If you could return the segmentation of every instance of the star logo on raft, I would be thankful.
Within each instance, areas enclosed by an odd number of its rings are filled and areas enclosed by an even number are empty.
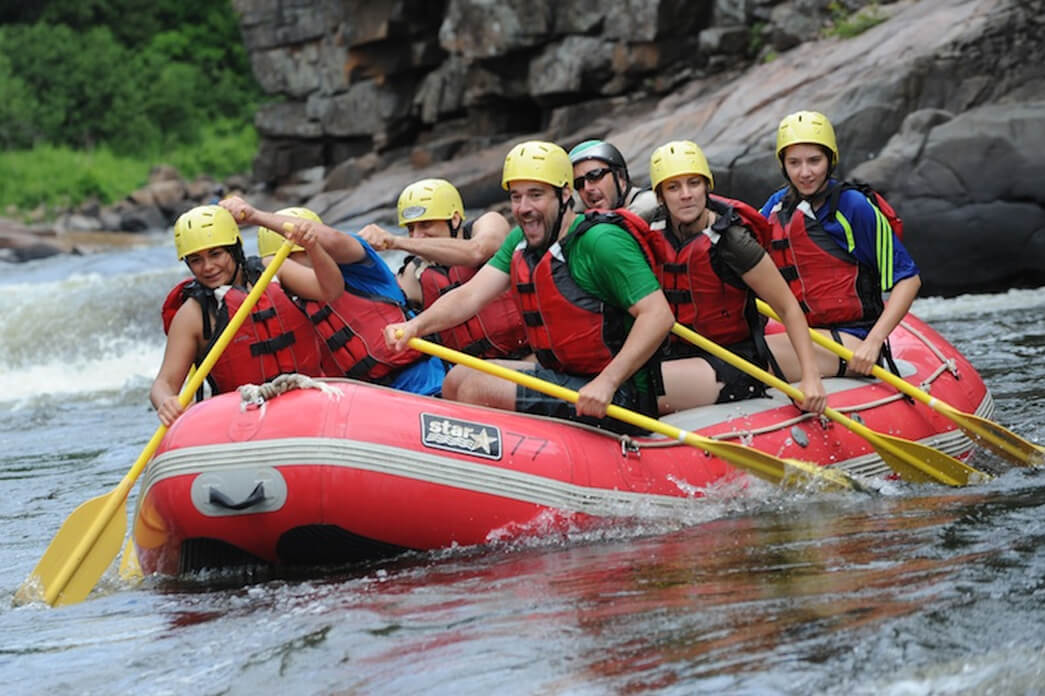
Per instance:
[[[500,429],[495,426],[427,413],[421,413],[421,434],[422,444],[427,447],[460,453],[490,459],[500,459],[502,453]]]

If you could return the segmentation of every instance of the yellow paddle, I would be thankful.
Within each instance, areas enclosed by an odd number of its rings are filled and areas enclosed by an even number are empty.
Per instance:
[[[134,464],[113,491],[83,503],[66,520],[33,571],[15,594],[15,603],[22,603],[41,599],[51,606],[77,603],[85,598],[118,553],[126,530],[126,498],[134,483],[159,445],[168,427],[160,425]],[[289,240],[283,243],[272,261],[262,274],[196,372],[179,394],[181,405],[187,406],[293,247]]]
[[[808,462],[792,459],[782,459],[742,445],[707,438],[610,403],[606,413],[611,417],[649,431],[659,433],[708,452],[735,466],[772,483],[806,486],[810,484],[825,489],[871,491],[841,471],[823,468]],[[408,342],[411,348],[527,387],[534,390],[576,404],[578,397],[577,392],[515,370],[418,338],[413,338]]]
[[[902,393],[928,406],[953,422],[976,442],[1015,464],[1025,466],[1041,466],[1045,461],[1045,448],[1026,440],[999,424],[981,417],[962,411],[934,397],[881,367],[872,367],[872,375],[891,385]],[[812,340],[845,360],[852,360],[853,352],[816,331],[810,330]],[[761,313],[773,319],[780,320],[770,307],[759,299],[758,308]]]
[[[953,486],[961,486],[986,480],[989,476],[940,451],[922,444],[877,432],[829,407],[824,412],[825,416],[867,440],[887,465],[895,471],[903,480],[918,483],[934,481]],[[801,391],[759,367],[676,322],[672,329],[672,333],[707,351],[766,384],[783,392],[793,399],[801,401],[804,397]]]

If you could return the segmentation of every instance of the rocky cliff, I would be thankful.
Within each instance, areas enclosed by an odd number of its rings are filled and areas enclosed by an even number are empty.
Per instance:
[[[948,294],[1045,283],[1045,103],[1045,3],[1041,0],[927,0],[870,4],[862,12],[883,21],[852,38],[842,38],[861,4],[810,0],[625,0],[609,3],[550,0],[349,1],[235,0],[258,80],[282,101],[262,109],[256,123],[264,138],[254,174],[285,195],[306,198],[330,220],[343,220],[392,206],[401,187],[423,176],[445,176],[459,185],[469,206],[482,207],[503,201],[498,179],[502,156],[513,142],[536,136],[569,146],[591,135],[609,138],[626,153],[635,179],[646,181],[648,156],[655,146],[675,138],[695,139],[709,155],[720,191],[760,204],[781,182],[773,151],[776,124],[785,113],[808,107],[830,115],[839,136],[842,175],[866,179],[886,193],[905,219],[907,244],[922,266],[926,293]]]
[[[587,137],[606,137],[626,153],[635,180],[648,181],[647,161],[653,148],[671,139],[695,139],[709,155],[719,192],[760,204],[782,181],[774,154],[775,127],[783,115],[799,109],[823,110],[835,124],[842,153],[841,175],[871,182],[888,196],[905,220],[905,241],[923,269],[923,294],[946,294],[1045,285],[1045,135],[1045,0],[906,0],[879,3],[856,0],[619,0],[597,4],[572,0],[234,0],[257,79],[274,98],[255,118],[262,140],[253,178],[278,201],[309,204],[332,223],[387,214],[402,187],[421,177],[442,176],[457,184],[470,208],[504,205],[499,179],[504,154],[517,141],[541,137],[569,147]],[[160,211],[169,218],[179,210],[176,204]]]

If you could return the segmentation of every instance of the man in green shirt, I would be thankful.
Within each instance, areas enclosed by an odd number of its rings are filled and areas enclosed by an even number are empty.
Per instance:
[[[527,324],[527,336],[540,365],[519,361],[498,362],[579,391],[577,407],[487,374],[457,365],[442,384],[444,397],[500,408],[585,420],[601,418],[600,425],[619,430],[621,425],[604,419],[607,405],[612,402],[656,416],[656,388],[660,370],[650,362],[675,321],[640,241],[624,228],[606,221],[593,221],[572,211],[572,165],[564,149],[551,143],[530,140],[513,148],[505,159],[502,187],[510,193],[512,213],[517,224],[493,258],[468,282],[445,295],[429,308],[408,322],[386,326],[386,341],[403,350],[410,338],[431,334],[464,321],[505,290],[512,289]]]

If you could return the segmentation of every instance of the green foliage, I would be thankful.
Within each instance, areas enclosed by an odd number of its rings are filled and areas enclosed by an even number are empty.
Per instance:
[[[40,145],[30,150],[0,152],[0,211],[11,205],[23,210],[32,209],[42,204],[55,211],[94,196],[104,204],[114,202],[146,183],[149,172],[156,162],[167,162],[175,166],[182,175],[189,179],[205,174],[220,178],[247,170],[257,149],[257,133],[249,124],[222,121],[204,128],[198,143],[161,151],[153,151],[139,157],[119,155],[106,146],[85,150],[75,150],[66,146]]]
[[[3,201],[32,206],[41,201],[54,202],[55,196],[36,185],[49,181],[44,173],[59,160],[67,162],[69,173],[59,172],[49,182],[75,200],[85,191],[109,199],[117,182],[115,161],[129,166],[176,154],[190,174],[204,161],[215,177],[248,169],[250,157],[244,155],[244,144],[258,141],[251,124],[262,93],[254,80],[240,34],[238,20],[228,0],[47,0],[0,9],[0,110],[0,148],[31,152],[40,163],[18,162],[41,175],[40,183],[27,181],[18,196],[5,187]],[[125,193],[141,183],[140,172],[133,187],[121,189]],[[75,150],[86,150],[79,159]]]
[[[850,13],[842,3],[837,0],[833,0],[828,6],[832,21],[831,25],[823,30],[822,34],[826,37],[836,36],[843,39],[852,38],[885,21],[886,17],[881,13],[876,1],[854,13]]]
[[[0,171],[12,173],[16,172],[17,176],[0,176],[0,202],[5,208],[11,204],[21,209],[29,209],[41,204],[51,207],[60,207],[95,195],[102,201],[110,202],[141,186],[146,179],[150,165],[143,161],[136,161],[114,155],[108,148],[98,148],[92,151],[74,150],[68,147],[43,144],[29,150],[0,153]]]
[[[7,57],[0,53],[0,92],[3,96],[0,100],[0,149],[9,149],[31,141],[33,137],[33,125],[36,121],[38,108],[32,92],[21,78],[13,74]]]
[[[749,56],[757,56],[766,44],[766,34],[767,24],[764,22],[756,22],[749,28],[747,52]]]

